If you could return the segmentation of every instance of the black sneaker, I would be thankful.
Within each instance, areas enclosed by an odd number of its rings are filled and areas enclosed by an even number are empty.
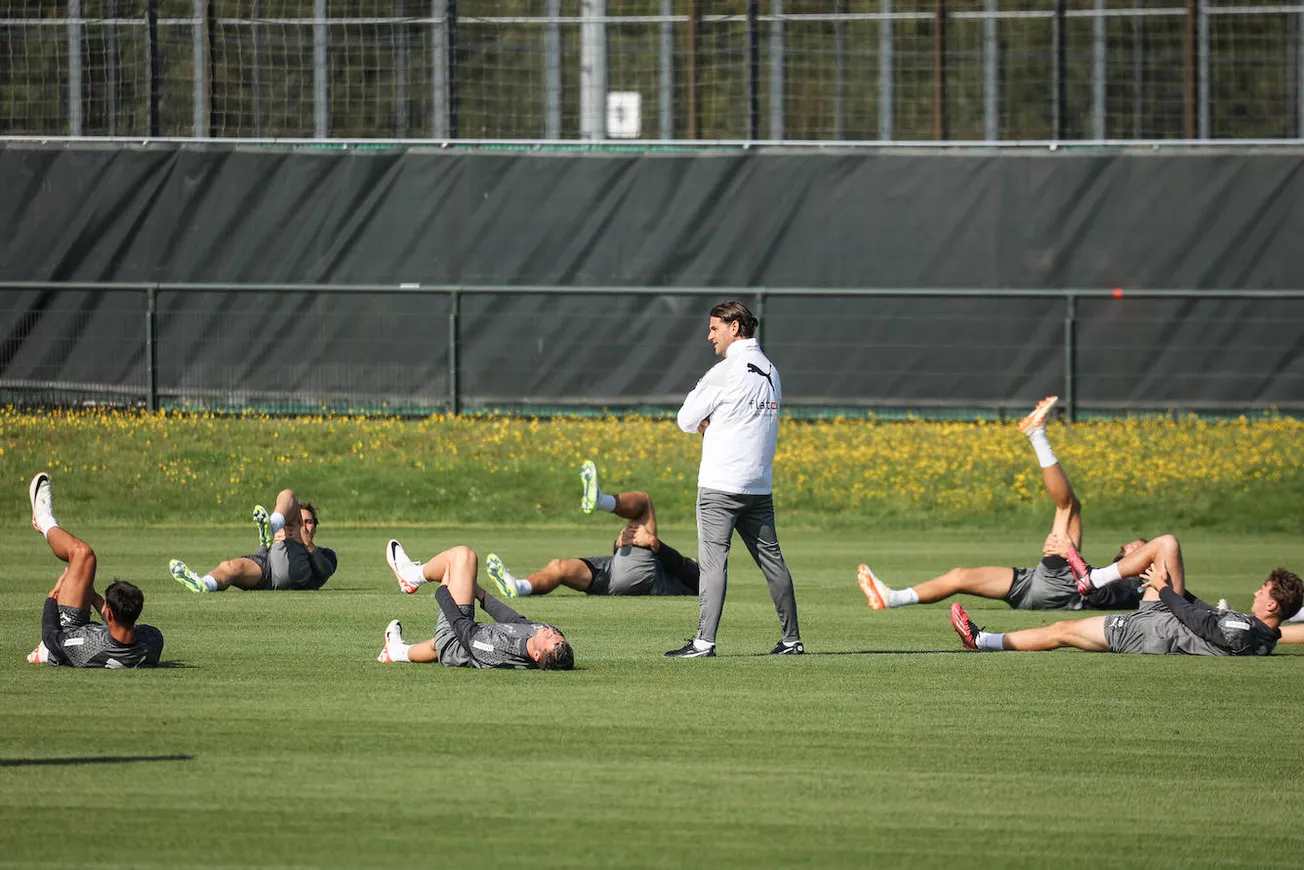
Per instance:
[[[804,646],[800,640],[790,645],[781,640],[770,652],[771,655],[801,655],[805,653]]]
[[[703,650],[696,647],[693,639],[688,639],[686,645],[679,649],[668,651],[664,654],[667,657],[683,658],[704,657],[716,657],[715,646],[713,643],[708,649]]]

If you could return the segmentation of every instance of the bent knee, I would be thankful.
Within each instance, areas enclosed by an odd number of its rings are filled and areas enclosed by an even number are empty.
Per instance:
[[[451,548],[448,552],[447,557],[450,562],[478,562],[478,553],[467,545],[458,545]]]
[[[84,541],[78,539],[69,547],[68,556],[68,561],[82,563],[94,563],[96,559],[96,555],[92,547]]]

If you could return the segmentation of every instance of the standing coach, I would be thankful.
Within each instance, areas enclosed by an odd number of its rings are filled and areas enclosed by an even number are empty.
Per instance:
[[[782,638],[770,654],[793,655],[805,653],[800,638],[793,583],[777,540],[772,493],[772,466],[776,447],[781,394],[780,375],[753,337],[758,321],[741,301],[728,300],[711,309],[707,336],[721,360],[699,381],[678,412],[678,426],[686,433],[703,433],[698,485],[697,518],[700,573],[698,634],[683,647],[666,653],[670,658],[714,657],[716,636],[726,592],[728,556],[735,527],[766,579],[782,627]]]

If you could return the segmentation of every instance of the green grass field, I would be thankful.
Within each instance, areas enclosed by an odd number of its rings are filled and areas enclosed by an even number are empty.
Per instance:
[[[519,603],[523,613],[561,625],[575,645],[579,670],[569,673],[475,671],[375,663],[385,622],[399,616],[411,640],[433,632],[433,596],[401,596],[383,560],[384,541],[396,533],[415,557],[461,542],[525,570],[551,556],[603,553],[619,524],[605,515],[568,528],[323,526],[318,541],[340,551],[342,570],[321,593],[190,594],[167,577],[166,561],[175,555],[200,568],[252,549],[253,527],[179,522],[170,527],[84,524],[67,497],[55,505],[61,522],[97,547],[102,587],[113,575],[134,578],[147,592],[145,620],[165,631],[167,667],[151,672],[80,672],[25,664],[58,563],[32,529],[13,522],[0,535],[0,867],[483,867],[518,864],[552,867],[1296,867],[1304,850],[1301,719],[1302,647],[1261,659],[960,652],[943,604],[871,613],[854,582],[855,564],[867,558],[889,584],[907,585],[959,564],[1029,564],[1041,542],[1026,530],[864,533],[780,530],[794,575],[808,656],[763,656],[778,638],[777,621],[759,574],[737,546],[717,659],[680,661],[661,656],[694,631],[693,599],[592,599],[567,591]],[[1300,564],[1298,539],[1200,530],[1184,536],[1193,590],[1243,606],[1269,567]],[[998,602],[965,601],[978,622],[1000,630],[1039,624],[1052,616],[1013,612]],[[1089,527],[1087,555],[1102,558],[1118,538]],[[691,527],[670,524],[663,536],[693,552]]]

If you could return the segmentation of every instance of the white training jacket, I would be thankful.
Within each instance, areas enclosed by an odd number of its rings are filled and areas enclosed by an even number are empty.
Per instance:
[[[736,340],[727,347],[723,359],[705,374],[687,397],[678,413],[678,425],[684,432],[695,433],[703,420],[710,418],[710,423],[703,437],[698,487],[734,494],[762,495],[772,493],[772,466],[777,443],[778,415],[781,403],[781,385],[778,371],[762,351],[754,338]]]

